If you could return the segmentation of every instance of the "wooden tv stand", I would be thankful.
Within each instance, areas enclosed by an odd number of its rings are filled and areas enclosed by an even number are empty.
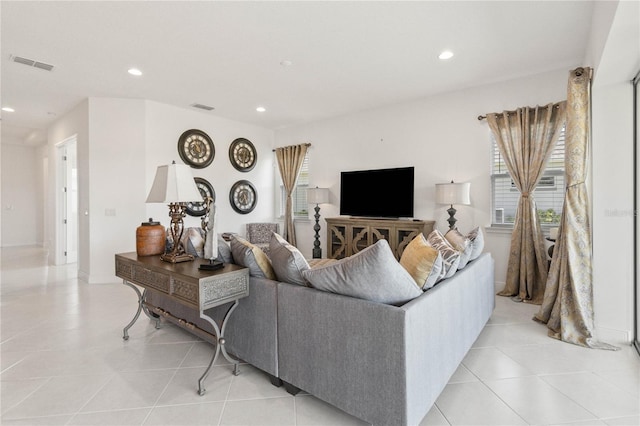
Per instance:
[[[422,232],[426,236],[433,231],[435,221],[413,220],[377,219],[365,218],[338,217],[326,219],[327,227],[327,245],[328,257],[338,259],[350,256],[373,244],[382,238],[387,240],[395,257],[399,260],[405,248],[415,236]]]

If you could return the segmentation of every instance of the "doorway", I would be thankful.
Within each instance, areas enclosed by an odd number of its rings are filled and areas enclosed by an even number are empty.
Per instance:
[[[56,224],[56,249],[55,264],[61,264],[76,263],[78,259],[78,180],[77,157],[77,144],[76,135],[57,144],[56,149],[57,176],[56,183],[56,203],[57,207]]]

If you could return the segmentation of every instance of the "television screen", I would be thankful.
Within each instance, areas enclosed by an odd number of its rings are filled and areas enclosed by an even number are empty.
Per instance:
[[[414,200],[414,167],[354,171],[341,172],[340,203],[340,215],[389,218],[413,218]]]

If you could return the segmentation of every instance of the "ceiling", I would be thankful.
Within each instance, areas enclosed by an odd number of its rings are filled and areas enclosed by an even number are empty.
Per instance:
[[[420,98],[440,93],[552,70],[583,65],[594,2],[566,1],[388,1],[309,1],[257,2],[235,1],[109,1],[105,2],[53,1],[2,1],[0,5],[1,21],[1,60],[2,106],[11,106],[16,112],[2,112],[2,143],[44,144],[47,126],[88,97],[145,98],[189,109],[194,102],[214,107],[213,115],[275,129]],[[14,62],[13,55],[54,65],[52,72]],[[438,60],[438,54],[448,48],[456,55],[447,61]],[[144,74],[137,78],[126,73],[131,66],[139,68]],[[266,112],[256,112],[257,106],[265,106]]]

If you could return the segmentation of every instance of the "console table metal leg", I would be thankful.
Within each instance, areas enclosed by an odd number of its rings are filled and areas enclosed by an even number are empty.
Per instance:
[[[204,381],[207,377],[219,354],[221,352],[226,359],[234,365],[233,374],[237,376],[239,373],[239,361],[231,357],[226,350],[225,344],[224,333],[229,318],[238,305],[240,300],[236,300],[224,316],[221,328],[219,328],[216,322],[202,311],[200,311],[200,317],[210,323],[214,329],[215,335],[217,341],[216,348],[207,368],[201,377],[198,382],[198,391],[199,395],[204,395],[206,391],[204,387]]]
[[[136,313],[131,321],[124,327],[123,332],[123,339],[128,341],[129,337],[128,330],[132,327],[139,317],[141,312],[144,312],[148,317],[156,322],[155,326],[157,330],[159,328],[160,320],[159,316],[152,315],[143,304],[145,298],[146,292],[146,288],[142,294],[139,289],[134,285],[123,279],[123,284],[127,285],[135,291],[138,297],[138,307]]]

